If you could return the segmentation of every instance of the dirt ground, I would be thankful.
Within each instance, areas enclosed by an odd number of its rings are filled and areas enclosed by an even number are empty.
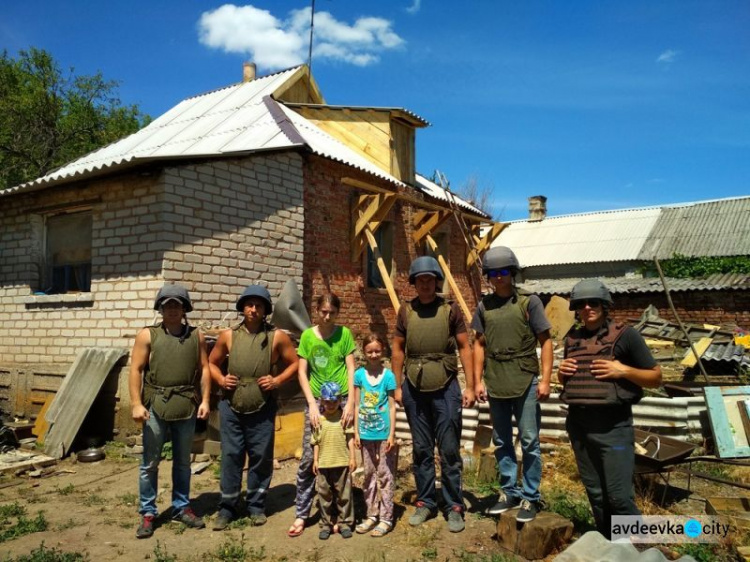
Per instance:
[[[223,549],[242,544],[250,555],[247,560],[294,561],[486,560],[513,560],[492,537],[495,532],[495,520],[479,515],[479,511],[495,498],[478,499],[472,492],[465,493],[469,511],[466,517],[466,531],[457,534],[449,533],[446,520],[439,516],[416,529],[409,527],[407,520],[412,508],[414,489],[412,477],[404,470],[398,483],[395,530],[384,538],[378,539],[359,534],[347,540],[336,534],[326,541],[319,541],[317,525],[307,528],[301,537],[287,538],[286,532],[294,517],[294,480],[297,464],[294,460],[283,462],[275,472],[267,503],[268,523],[260,528],[238,523],[221,533],[209,529],[219,499],[218,462],[193,478],[190,493],[195,510],[207,520],[208,526],[202,530],[188,529],[161,516],[153,538],[141,540],[134,538],[139,519],[137,511],[138,459],[116,459],[111,455],[98,463],[77,463],[67,459],[57,464],[57,474],[35,479],[0,480],[0,507],[17,502],[26,508],[26,518],[33,518],[42,510],[49,529],[0,543],[0,560],[29,553],[43,542],[46,547],[71,552],[86,552],[92,561],[107,560],[236,560],[217,555]],[[163,461],[160,470],[159,509],[167,512],[170,504],[170,461]],[[356,489],[357,516],[361,520],[364,503],[360,490]]]

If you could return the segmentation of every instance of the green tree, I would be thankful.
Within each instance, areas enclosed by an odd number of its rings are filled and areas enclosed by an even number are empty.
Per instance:
[[[76,76],[72,67],[66,74],[48,51],[32,48],[27,51],[20,51],[17,58],[10,57],[5,50],[0,58],[0,189],[14,186],[41,176],[74,159],[136,131],[149,122],[150,118],[141,112],[136,105],[123,105],[118,96],[118,82],[104,79],[100,72],[90,76]]]

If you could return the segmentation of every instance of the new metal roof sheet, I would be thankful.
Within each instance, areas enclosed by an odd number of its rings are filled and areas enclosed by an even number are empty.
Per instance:
[[[750,274],[716,274],[700,279],[667,278],[666,282],[671,292],[730,290],[750,290]],[[613,294],[663,292],[663,287],[659,278],[598,277]],[[518,285],[524,290],[532,293],[550,295],[568,295],[573,287],[582,278],[574,278],[528,280]]]
[[[419,174],[415,174],[417,188],[425,194],[446,203],[450,203],[449,197],[452,198],[456,205],[464,209],[480,215],[489,218],[487,214],[463,199],[453,194],[448,192],[427,178]]]
[[[548,217],[541,221],[511,221],[491,245],[511,247],[516,254],[522,267],[634,260],[638,258],[641,249],[660,213],[660,208],[650,208],[609,211],[552,217]]]
[[[750,197],[735,198],[664,207],[660,217],[645,243],[639,257],[645,260],[653,259],[654,255],[660,259],[669,259],[676,253],[688,256],[729,256],[750,255]]]

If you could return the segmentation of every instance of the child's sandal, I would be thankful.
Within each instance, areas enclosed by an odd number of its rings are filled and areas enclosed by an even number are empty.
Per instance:
[[[377,519],[369,517],[363,521],[358,525],[357,525],[355,530],[359,534],[364,534],[369,532],[374,529],[377,523]]]
[[[391,531],[393,526],[392,523],[385,521],[380,521],[371,533],[371,536],[376,538],[383,537]]]

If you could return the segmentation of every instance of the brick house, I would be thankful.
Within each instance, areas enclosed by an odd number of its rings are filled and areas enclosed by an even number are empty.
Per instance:
[[[508,222],[493,244],[509,246],[515,250],[524,269],[524,289],[539,294],[545,303],[554,295],[567,298],[573,285],[583,277],[599,277],[609,287],[615,302],[613,316],[617,319],[638,318],[648,305],[654,305],[662,318],[673,318],[660,279],[655,276],[653,258],[663,261],[677,254],[693,257],[717,257],[750,256],[750,196],[708,201],[556,216],[546,215],[546,197],[529,197],[529,219]],[[750,273],[717,274],[704,278],[666,279],[676,310],[684,322],[734,325],[750,330]]]
[[[242,83],[184,100],[135,134],[85,156],[41,178],[0,193],[0,410],[34,418],[47,397],[58,389],[77,352],[82,348],[131,347],[137,331],[157,318],[152,308],[155,291],[165,282],[178,282],[188,287],[196,307],[189,317],[192,324],[217,327],[236,321],[235,300],[245,285],[264,283],[276,298],[288,278],[296,281],[308,306],[323,291],[332,290],[343,299],[341,319],[358,337],[372,330],[390,336],[395,323],[394,299],[414,296],[408,283],[409,261],[427,251],[438,251],[450,266],[457,288],[473,311],[477,281],[459,223],[475,234],[488,217],[468,203],[450,195],[415,172],[415,132],[428,123],[404,109],[327,106],[305,65],[264,77],[248,76]],[[116,426],[129,425],[127,367],[123,365],[116,383],[119,405]],[[427,233],[438,249],[424,249]]]

